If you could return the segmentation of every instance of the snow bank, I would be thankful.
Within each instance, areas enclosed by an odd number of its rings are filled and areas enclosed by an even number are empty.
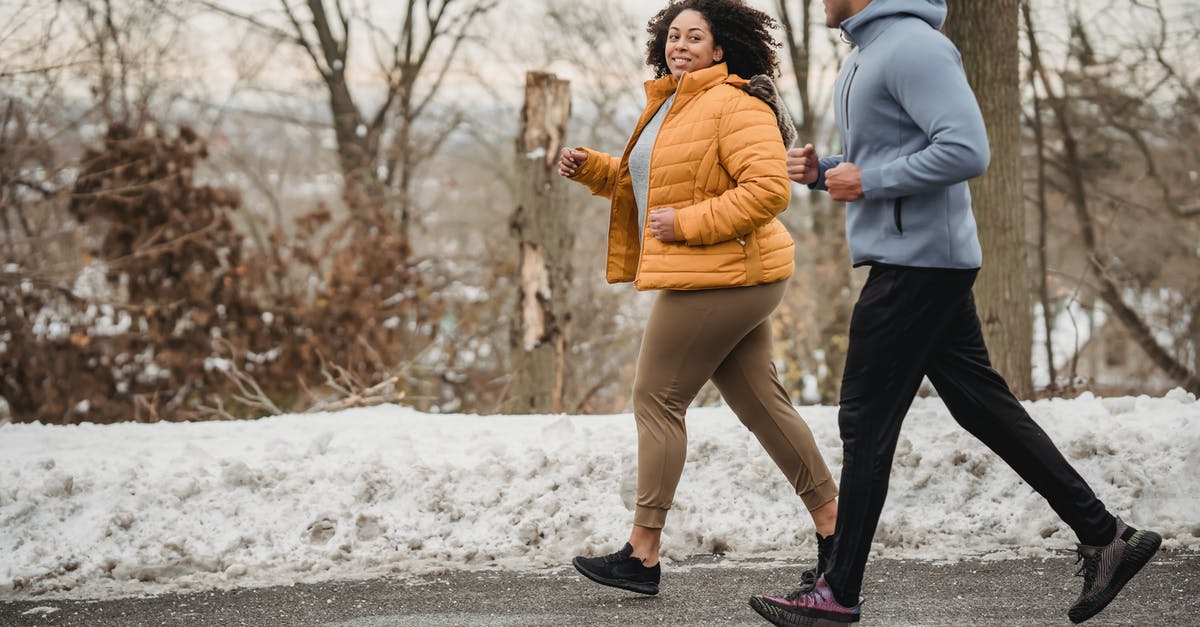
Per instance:
[[[39,595],[86,597],[430,572],[461,568],[537,569],[562,566],[575,554],[615,550],[627,536],[633,498],[635,427],[631,416],[437,416],[389,406],[320,415],[283,416],[252,422],[54,426],[8,424],[0,428],[0,598]],[[952,559],[965,555],[1034,556],[1074,547],[1074,537],[1045,504],[995,456],[955,425],[938,399],[918,399],[909,413],[897,452],[889,499],[877,536],[876,556]],[[1058,399],[1028,404],[1031,412],[1112,510],[1132,522],[1164,532],[1166,548],[1200,550],[1200,403],[1178,389],[1162,398]],[[727,409],[695,409],[689,413],[689,460],[663,542],[668,561],[706,552],[809,561],[815,552],[811,523],[800,502],[756,442]],[[834,407],[801,408],[836,474],[842,461]]]

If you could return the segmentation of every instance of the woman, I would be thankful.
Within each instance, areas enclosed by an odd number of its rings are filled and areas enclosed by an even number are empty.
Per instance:
[[[647,62],[659,77],[646,83],[647,105],[621,158],[584,148],[562,150],[559,173],[612,200],[606,275],[610,282],[633,281],[638,290],[660,289],[644,333],[634,385],[634,410],[638,431],[637,505],[630,540],[620,552],[600,557],[575,557],[575,568],[598,583],[646,594],[658,593],[660,535],[683,469],[686,448],[684,412],[706,381],[712,380],[736,415],[751,430],[797,491],[812,515],[818,534],[818,571],[805,574],[815,580],[835,526],[837,489],[809,430],[792,405],[773,367],[770,315],[782,300],[793,266],[793,241],[775,217],[789,206],[791,186],[786,172],[784,133],[795,135],[784,108],[763,101],[778,101],[770,76],[777,74],[776,42],[769,33],[775,20],[738,0],[673,0],[648,23]]]

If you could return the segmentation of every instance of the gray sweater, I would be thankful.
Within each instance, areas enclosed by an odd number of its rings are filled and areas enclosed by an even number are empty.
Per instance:
[[[848,58],[836,82],[834,108],[844,154],[821,158],[816,188],[825,189],[825,171],[846,160],[861,168],[864,198],[847,204],[847,236],[854,265],[881,263],[905,266],[972,269],[981,266],[982,258],[967,180],[984,173],[990,157],[983,117],[964,74],[960,54],[939,30],[947,15],[945,0],[875,0],[859,13],[844,21],[840,27],[856,47]]]
[[[639,241],[641,240],[647,218],[647,205],[651,156],[655,140],[663,122],[672,105],[675,95],[673,94],[667,98],[644,128],[637,141],[630,153],[628,162],[637,209]]]

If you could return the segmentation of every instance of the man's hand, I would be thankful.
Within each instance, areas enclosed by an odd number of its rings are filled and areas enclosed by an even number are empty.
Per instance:
[[[651,233],[655,238],[663,242],[673,242],[677,241],[674,228],[675,209],[670,207],[666,207],[653,210],[649,213],[648,220]]]
[[[558,173],[562,176],[570,178],[574,176],[582,165],[587,161],[588,157],[587,153],[583,151],[574,150],[570,148],[563,148],[561,152]]]
[[[819,174],[819,158],[812,144],[807,144],[802,148],[792,148],[787,155],[787,167],[788,177],[794,182],[805,185],[812,185],[817,181]]]
[[[851,162],[844,162],[826,171],[825,176],[825,184],[831,197],[835,200],[847,202],[858,200],[864,197],[861,181],[861,170]]]

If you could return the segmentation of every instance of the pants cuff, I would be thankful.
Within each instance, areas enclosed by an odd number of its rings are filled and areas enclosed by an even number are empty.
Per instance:
[[[838,488],[835,482],[830,478],[803,492],[797,492],[810,512],[815,510],[837,498],[838,494]]]
[[[634,524],[643,527],[655,529],[660,529],[664,527],[668,509],[637,505],[635,512]]]

